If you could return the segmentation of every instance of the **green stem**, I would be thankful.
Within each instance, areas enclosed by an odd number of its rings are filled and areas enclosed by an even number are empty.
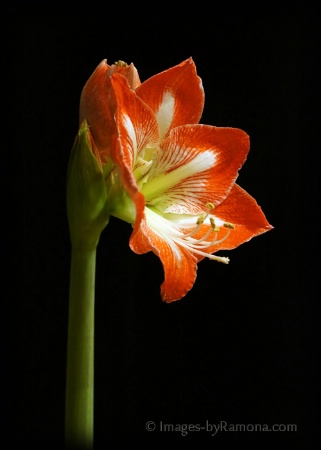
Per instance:
[[[65,429],[66,447],[72,449],[79,448],[88,450],[93,448],[94,408],[94,316],[96,248],[89,250],[72,249],[70,281],[68,334],[67,361],[66,394]]]

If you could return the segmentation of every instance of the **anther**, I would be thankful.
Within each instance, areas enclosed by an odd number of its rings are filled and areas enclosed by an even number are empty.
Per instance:
[[[199,225],[203,224],[207,216],[207,214],[203,213],[197,218],[197,225]]]
[[[210,252],[206,252],[206,250],[222,243],[229,237],[231,229],[235,227],[228,222],[224,223],[224,227],[228,229],[222,238],[218,240],[218,232],[221,229],[216,226],[214,219],[209,216],[210,212],[203,213],[198,217],[196,226],[187,234],[183,233],[164,218],[157,216],[159,215],[152,210],[146,207],[146,213],[148,216],[148,222],[152,229],[161,234],[166,236],[166,238],[194,254],[224,263],[228,265],[229,259],[225,257],[216,256]],[[208,217],[210,224],[205,231],[202,237],[194,238],[195,234],[202,228],[205,221]]]
[[[226,222],[222,225],[226,228],[231,229],[235,229],[235,225],[231,223],[227,222]]]
[[[215,223],[214,219],[211,217],[210,219],[211,227],[214,232],[219,232],[220,230]]]
[[[207,203],[205,204],[207,205],[205,205],[208,212],[213,211],[211,210],[215,209],[215,207],[213,203],[209,202]]]

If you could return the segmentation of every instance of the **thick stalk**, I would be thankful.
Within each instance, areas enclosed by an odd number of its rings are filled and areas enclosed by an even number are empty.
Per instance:
[[[96,248],[89,250],[72,249],[70,281],[67,359],[66,396],[65,428],[66,444],[67,449],[93,449],[94,419],[94,315]]]

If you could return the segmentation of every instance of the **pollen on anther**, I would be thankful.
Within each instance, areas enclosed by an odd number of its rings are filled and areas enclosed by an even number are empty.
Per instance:
[[[205,219],[206,219],[206,215],[207,214],[203,213],[197,218],[197,225],[199,225],[203,224]]]
[[[210,216],[210,221],[212,230],[216,232],[220,232],[218,231],[220,230],[215,223],[214,219],[211,217]]]
[[[231,223],[227,222],[226,221],[223,225],[224,227],[230,229],[234,229],[235,227],[235,225]]]
[[[206,204],[206,208],[208,211],[212,211],[215,207],[213,203],[209,202],[207,203]]]

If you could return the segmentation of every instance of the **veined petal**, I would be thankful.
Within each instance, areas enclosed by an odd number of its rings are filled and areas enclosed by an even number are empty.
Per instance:
[[[249,240],[254,237],[273,229],[273,226],[269,224],[261,208],[255,199],[242,188],[235,183],[228,196],[213,212],[214,216],[225,222],[229,222],[235,225],[235,230],[231,230],[230,237],[219,247],[222,249],[232,249]]]
[[[164,269],[164,281],[161,286],[161,294],[163,301],[169,303],[180,299],[186,295],[189,290],[193,287],[196,278],[197,260],[195,256],[187,250],[182,247],[177,246],[170,238],[151,227],[147,222],[151,219],[148,217],[149,211],[146,207],[145,212],[147,216],[140,222],[140,227],[135,229],[130,239],[130,246],[133,251],[139,254],[146,253],[152,250],[160,259]],[[160,221],[166,220],[159,216]],[[160,222],[160,228],[163,226]]]
[[[137,70],[133,64],[127,65],[121,61],[116,64],[108,65],[105,58],[97,67],[86,83],[82,91],[80,99],[80,124],[85,118],[89,125],[92,135],[99,152],[103,165],[107,162],[110,151],[112,135],[115,131],[115,127],[111,111],[114,107],[111,92],[110,76],[114,73],[120,73],[128,82],[132,90],[140,85],[140,80]]]
[[[129,65],[126,63],[122,61],[118,61],[118,62],[110,66],[107,72],[107,76],[110,77],[114,73],[119,73],[125,77],[126,78],[131,89],[134,90],[141,84],[138,72],[136,68],[133,63],[129,64]]]
[[[111,76],[111,83],[113,95],[112,111],[117,129],[117,136],[114,134],[111,150],[111,156],[121,175],[122,181],[125,189],[135,203],[136,210],[135,229],[139,228],[143,215],[145,204],[145,199],[139,189],[135,175],[135,170],[141,170],[141,159],[145,156],[144,152],[158,143],[159,136],[158,127],[154,114],[150,108],[142,102],[130,88],[125,78],[117,73]]]
[[[217,234],[215,241],[213,241],[213,245],[209,245],[203,249],[204,252],[211,254],[220,250],[231,250],[248,241],[254,237],[273,229],[273,226],[269,224],[261,208],[257,203],[256,200],[237,184],[234,184],[227,198],[219,205],[214,209],[213,213],[209,215],[214,221],[220,230]],[[193,238],[200,239],[206,234],[210,226],[207,220],[197,233],[193,234]],[[233,224],[234,229],[225,228],[223,224]],[[213,238],[213,234],[207,240],[209,243]],[[199,261],[204,257],[198,257]]]
[[[139,164],[139,158],[145,158],[145,149],[152,148],[158,144],[159,140],[159,134],[158,127],[155,116],[151,109],[131,90],[125,78],[118,74],[114,74],[111,78],[112,87],[115,98],[113,111],[120,141],[122,148],[122,161],[118,161],[123,165],[128,165],[134,172],[136,163]],[[114,158],[119,158],[117,154],[112,150]]]
[[[136,90],[137,95],[146,103],[150,106],[155,113],[159,124],[160,132],[162,138],[169,134],[171,129],[184,124],[194,124],[199,122],[203,111],[204,103],[204,92],[201,79],[197,75],[195,65],[191,57],[180,64],[162,72],[150,78],[142,83]]]
[[[103,60],[97,67],[86,83],[82,91],[80,98],[80,102],[79,117],[80,123],[86,120],[90,127],[91,135],[92,135],[99,152],[103,164],[107,162],[111,144],[111,137],[114,127],[109,105],[110,99],[109,90],[110,92],[110,86],[109,77],[105,76],[110,66],[108,65],[106,60]]]
[[[147,203],[154,206],[163,213],[197,214],[203,211],[206,203],[211,202],[215,206],[221,203],[228,194],[249,151],[249,137],[244,131],[234,128],[222,128],[197,124],[183,126],[173,129],[168,138],[162,141],[160,147],[156,152],[153,165],[149,174],[149,178],[142,188]]]

